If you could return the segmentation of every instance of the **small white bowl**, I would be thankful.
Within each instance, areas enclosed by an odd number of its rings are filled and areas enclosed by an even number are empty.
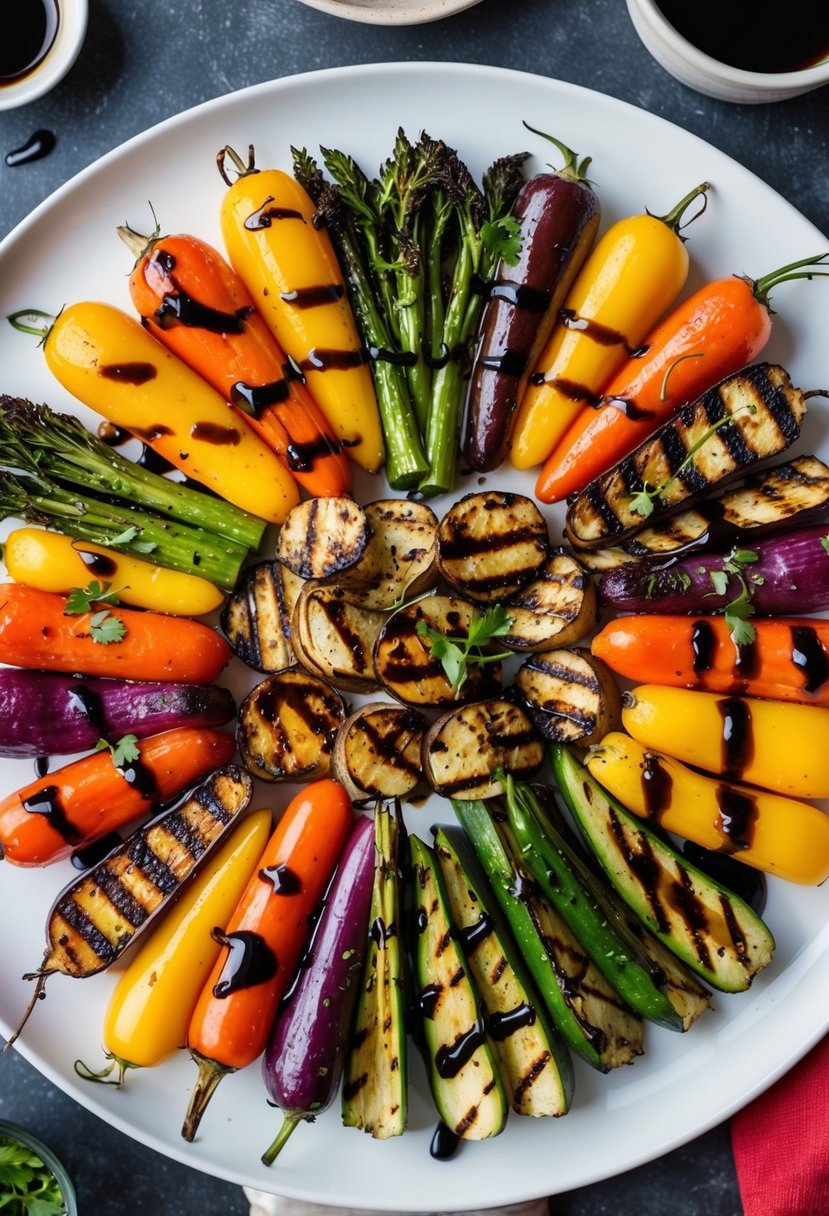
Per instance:
[[[331,0],[301,0],[307,5],[322,12],[348,20],[369,24],[384,25],[413,25],[436,21],[479,4],[480,0],[405,0]]]
[[[26,104],[44,95],[62,80],[76,60],[84,40],[88,22],[88,0],[58,0],[59,15],[58,26],[53,44],[43,59],[28,73],[6,84],[0,83],[0,110],[12,109]]]
[[[829,58],[816,65],[798,70],[778,73],[748,71],[729,66],[709,56],[688,41],[671,25],[653,0],[627,0],[628,12],[641,41],[657,61],[679,81],[705,95],[736,103],[765,103],[787,99],[829,84]],[[827,0],[815,0],[819,5]]]

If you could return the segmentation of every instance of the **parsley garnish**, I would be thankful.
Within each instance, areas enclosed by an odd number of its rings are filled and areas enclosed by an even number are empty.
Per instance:
[[[0,1210],[10,1216],[63,1216],[67,1208],[57,1178],[34,1151],[21,1143],[4,1136],[0,1138]]]
[[[829,534],[828,534],[820,538],[820,543],[825,552],[829,553]]]
[[[90,623],[90,635],[97,644],[107,645],[119,642],[123,639],[127,631],[126,627],[122,620],[112,616],[108,609],[104,609],[93,614]]]
[[[440,661],[444,672],[452,687],[453,695],[457,697],[468,676],[468,664],[482,665],[510,657],[512,652],[484,653],[483,649],[496,637],[506,635],[512,624],[512,619],[502,605],[495,605],[482,614],[476,612],[470,621],[466,637],[447,636],[421,620],[417,622],[416,629],[417,635],[429,641],[431,655]]]
[[[68,615],[76,615],[91,611],[93,604],[106,604],[117,605],[119,601],[120,591],[112,590],[112,584],[107,582],[103,583],[93,579],[85,588],[74,588],[70,590],[64,612]]]
[[[721,569],[709,571],[709,575],[715,594],[724,597],[728,595],[730,580],[732,576],[738,580],[740,588],[739,593],[725,605],[724,616],[732,639],[736,645],[745,645],[755,641],[756,631],[748,619],[755,614],[752,598],[754,588],[764,582],[763,576],[752,575],[746,580],[746,567],[751,566],[759,560],[759,555],[751,549],[734,550],[725,558]]]
[[[139,758],[140,754],[137,744],[137,737],[133,734],[125,734],[115,744],[104,738],[99,738],[95,748],[96,751],[110,750],[114,766],[118,768],[133,762]]]
[[[522,239],[518,220],[513,215],[507,215],[494,220],[489,220],[484,222],[481,228],[481,239],[485,248],[498,255],[509,265],[516,265],[519,259],[522,247]]]

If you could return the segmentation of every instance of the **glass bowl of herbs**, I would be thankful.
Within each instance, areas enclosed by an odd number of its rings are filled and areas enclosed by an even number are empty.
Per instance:
[[[16,1125],[0,1120],[0,1215],[9,1216],[77,1216],[78,1211],[74,1189],[66,1170],[50,1149],[31,1133]]]

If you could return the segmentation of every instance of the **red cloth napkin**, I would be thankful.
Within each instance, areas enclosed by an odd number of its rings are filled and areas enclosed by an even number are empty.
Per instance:
[[[829,1039],[828,1035],[787,1074],[731,1119],[731,1142],[745,1216],[829,1216]]]

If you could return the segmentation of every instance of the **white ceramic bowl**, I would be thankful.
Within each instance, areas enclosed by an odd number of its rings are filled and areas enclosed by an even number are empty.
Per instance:
[[[736,103],[762,103],[783,100],[829,84],[829,59],[805,69],[776,73],[747,71],[729,66],[704,53],[686,39],[669,23],[653,0],[627,0],[629,15],[638,34],[646,48],[667,71],[684,84],[708,96]],[[814,0],[820,5],[827,0]]]
[[[88,0],[59,0],[59,20],[55,39],[47,54],[30,72],[18,79],[6,84],[0,84],[0,110],[10,109],[24,105],[44,95],[62,80],[76,60],[84,40],[88,22]]]
[[[480,0],[393,0],[300,0],[305,4],[322,12],[348,20],[377,25],[413,25],[436,21],[476,5]]]

